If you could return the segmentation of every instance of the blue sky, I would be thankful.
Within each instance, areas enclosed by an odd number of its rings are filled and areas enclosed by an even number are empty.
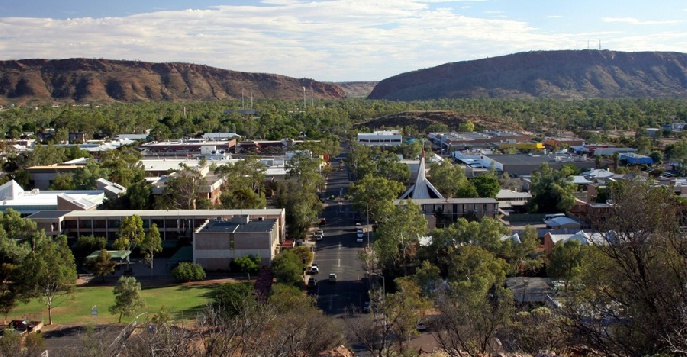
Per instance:
[[[0,60],[35,58],[99,58],[137,60],[157,62],[189,62],[238,71],[275,73],[299,78],[303,77],[326,81],[379,80],[398,74],[452,62],[498,56],[522,51],[599,48],[623,51],[687,51],[687,3],[683,0],[642,1],[634,0],[364,0],[121,0],[117,1],[93,0],[0,0]]]

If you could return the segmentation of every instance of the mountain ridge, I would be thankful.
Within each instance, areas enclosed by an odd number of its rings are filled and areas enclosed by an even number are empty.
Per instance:
[[[367,98],[372,99],[399,100],[420,100],[446,98],[475,98],[480,97],[503,98],[540,98],[573,99],[633,97],[674,97],[687,98],[687,54],[676,52],[623,52],[607,50],[563,50],[559,51],[532,51],[476,60],[448,63],[433,67],[400,74],[380,81]]]
[[[70,102],[83,103],[222,100],[253,96],[257,98],[288,99],[301,99],[305,88],[316,98],[337,99],[346,97],[343,89],[337,85],[305,78],[298,79],[276,74],[239,72],[202,65],[178,62],[161,63],[121,60],[75,58],[71,59],[29,59],[0,61],[0,103],[20,103]]]

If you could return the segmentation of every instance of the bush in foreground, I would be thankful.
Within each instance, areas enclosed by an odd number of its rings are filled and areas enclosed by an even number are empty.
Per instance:
[[[187,262],[181,262],[177,267],[172,270],[172,275],[175,280],[182,282],[195,281],[202,280],[206,278],[206,274],[203,268],[199,264],[195,264]]]

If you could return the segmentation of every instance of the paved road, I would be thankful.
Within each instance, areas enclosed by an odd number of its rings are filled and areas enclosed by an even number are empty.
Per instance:
[[[352,208],[350,204],[344,202],[327,200],[323,215],[326,219],[327,223],[323,228],[325,234],[322,241],[317,242],[315,254],[315,260],[319,265],[318,287],[313,292],[317,297],[318,306],[326,313],[332,315],[339,315],[354,307],[359,309],[367,299],[367,285],[363,279],[364,273],[359,257],[362,249],[366,243],[357,243]],[[339,196],[346,193],[349,182],[347,172],[335,170],[327,181],[326,197]],[[337,273],[337,283],[328,283],[327,278],[330,273]],[[337,168],[343,155],[332,160],[332,165]]]

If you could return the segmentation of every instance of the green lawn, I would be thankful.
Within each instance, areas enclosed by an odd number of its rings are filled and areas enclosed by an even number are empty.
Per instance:
[[[91,287],[77,287],[76,292],[66,299],[60,299],[53,309],[53,324],[87,324],[116,323],[119,315],[113,315],[108,311],[108,307],[114,304],[113,286],[93,286]],[[146,304],[145,308],[141,309],[139,313],[146,312],[150,315],[158,312],[163,305],[177,320],[195,320],[196,312],[204,307],[208,299],[208,294],[217,284],[211,285],[179,285],[149,288],[143,287],[141,295]],[[8,319],[17,319],[29,314],[31,319],[42,318],[47,325],[48,319],[47,307],[35,299],[26,304],[20,304],[8,315]],[[93,306],[97,306],[98,315],[94,317],[91,313]],[[123,317],[122,322],[131,322],[133,317]],[[138,321],[143,321],[148,316],[144,315]]]

